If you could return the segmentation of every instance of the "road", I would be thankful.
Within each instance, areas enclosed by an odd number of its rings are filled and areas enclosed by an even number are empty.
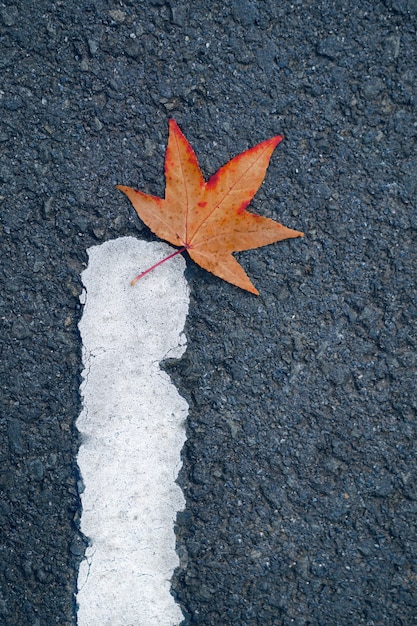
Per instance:
[[[242,150],[277,134],[284,134],[251,209],[306,234],[303,240],[291,240],[238,255],[261,295],[257,298],[219,280],[187,260],[190,306],[186,324],[187,350],[181,360],[164,366],[190,407],[179,483],[187,503],[176,522],[177,550],[181,565],[172,581],[172,591],[188,623],[201,626],[408,625],[416,623],[416,294],[416,30],[417,8],[415,0],[386,0],[377,2],[234,0],[219,3],[154,1],[5,2],[0,7],[1,127],[0,197],[2,359],[1,363],[0,476],[0,622],[8,626],[75,625],[76,576],[89,540],[80,533],[80,478],[76,459],[81,440],[75,424],[81,410],[81,341],[77,326],[83,311],[79,301],[88,248],[124,236],[155,241],[115,185],[130,185],[161,197],[164,189],[163,165],[168,119],[174,116],[195,150],[206,177]]]

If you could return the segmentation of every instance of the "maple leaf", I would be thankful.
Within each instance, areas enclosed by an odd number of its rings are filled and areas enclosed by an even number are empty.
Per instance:
[[[171,119],[169,123],[169,136],[165,159],[166,190],[164,199],[146,194],[133,188],[117,185],[129,198],[141,220],[159,237],[181,248],[167,258],[186,250],[195,262],[218,277],[254,294],[259,294],[242,267],[231,253],[252,249],[285,239],[303,236],[301,232],[287,228],[274,220],[250,213],[246,209],[264,179],[271,156],[275,148],[282,141],[282,136],[276,136],[259,144],[235,157],[222,167],[205,183],[195,153],[175,121]],[[160,262],[133,280],[132,284]]]

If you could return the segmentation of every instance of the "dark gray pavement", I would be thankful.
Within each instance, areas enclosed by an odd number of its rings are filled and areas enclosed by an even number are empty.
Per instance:
[[[175,117],[198,154],[203,171],[209,175],[235,154],[274,134],[285,134],[252,207],[260,213],[306,233],[306,237],[238,255],[262,295],[258,299],[217,279],[190,263],[187,272],[192,292],[186,357],[168,369],[191,406],[181,481],[188,507],[178,518],[178,549],[182,562],[172,589],[187,616],[185,623],[203,626],[300,626],[369,625],[405,626],[417,624],[416,340],[417,118],[417,2],[413,0],[360,1],[240,0],[180,2],[3,0],[0,6],[0,143],[1,330],[0,507],[0,623],[9,626],[74,625],[74,590],[84,543],[78,532],[77,433],[73,425],[79,412],[80,340],[78,334],[80,276],[89,246],[124,234],[153,239],[114,184],[132,185],[161,196],[168,117]]]

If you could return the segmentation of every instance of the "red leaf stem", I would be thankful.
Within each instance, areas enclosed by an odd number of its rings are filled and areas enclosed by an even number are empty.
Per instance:
[[[177,255],[183,252],[187,249],[187,245],[177,249],[177,250],[161,260],[156,263],[141,273],[132,280],[130,284],[133,286],[137,281],[157,267],[168,260]]]

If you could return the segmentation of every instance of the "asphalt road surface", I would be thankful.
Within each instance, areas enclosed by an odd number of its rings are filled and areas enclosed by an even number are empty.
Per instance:
[[[307,235],[303,240],[293,240],[238,255],[262,296],[251,296],[187,262],[191,301],[186,327],[188,347],[182,360],[165,366],[190,406],[180,482],[188,506],[177,518],[177,550],[182,563],[171,585],[188,623],[203,626],[325,626],[370,625],[408,626],[417,623],[416,341],[417,1],[227,0],[220,2],[61,0],[4,0],[0,5],[0,141],[1,332],[0,505],[0,623],[9,626],[75,625],[75,580],[88,541],[79,533],[80,505],[76,455],[80,443],[75,423],[80,411],[81,341],[76,327],[81,313],[78,297],[88,247],[123,235],[155,240],[114,185],[133,185],[156,195],[163,195],[163,162],[169,116],[176,119],[195,149],[206,177],[240,151],[276,134],[285,134],[251,208]]]

